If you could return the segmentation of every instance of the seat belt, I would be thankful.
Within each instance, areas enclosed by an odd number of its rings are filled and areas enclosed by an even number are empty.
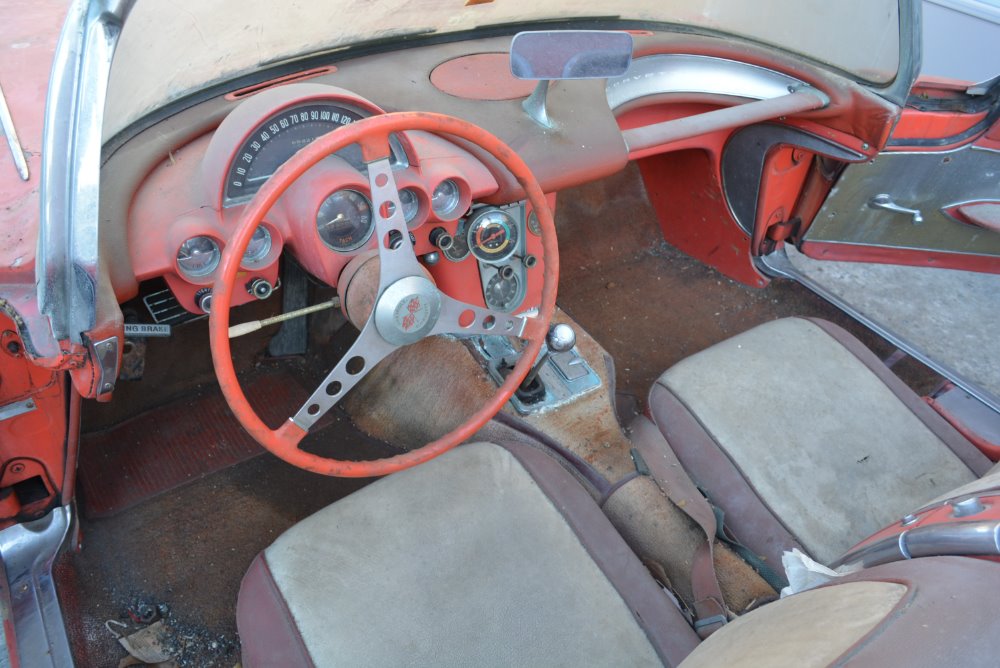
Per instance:
[[[726,608],[714,564],[713,547],[718,528],[715,511],[683,468],[656,425],[643,415],[632,421],[633,460],[639,473],[650,476],[672,503],[694,521],[702,529],[706,539],[697,549],[691,565],[691,582],[694,599],[693,605],[695,616],[694,629],[703,640],[727,623],[731,615]]]

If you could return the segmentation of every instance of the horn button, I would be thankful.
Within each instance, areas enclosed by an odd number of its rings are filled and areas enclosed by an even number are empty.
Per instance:
[[[436,325],[441,310],[441,300],[439,292],[433,282],[422,276],[410,276],[401,279],[389,286],[378,298],[375,309],[375,325],[380,335],[388,342],[395,345],[406,345],[414,343],[427,335]]]

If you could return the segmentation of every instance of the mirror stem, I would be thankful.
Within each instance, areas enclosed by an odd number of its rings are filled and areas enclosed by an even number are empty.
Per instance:
[[[546,107],[546,102],[549,85],[549,80],[538,80],[538,84],[530,96],[523,101],[522,106],[529,117],[542,127],[550,129],[554,128],[553,123],[549,119]]]

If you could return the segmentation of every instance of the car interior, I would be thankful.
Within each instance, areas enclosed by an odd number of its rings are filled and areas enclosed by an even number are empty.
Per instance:
[[[906,58],[905,2],[852,3],[859,21],[811,16],[785,2],[780,13],[729,2],[715,25],[661,21],[656,12],[606,19],[586,2],[560,19],[539,21],[525,3],[468,3],[449,29],[403,32],[391,26],[425,25],[413,6],[336,28],[342,47],[319,48],[330,25],[255,3],[225,21],[194,5],[171,15],[158,3],[138,2],[127,19],[111,71],[101,156],[97,325],[125,331],[111,374],[52,386],[50,400],[70,406],[61,420],[80,445],[71,458],[24,472],[17,514],[76,496],[71,546],[53,565],[67,640],[77,665],[117,665],[126,652],[138,663],[189,666],[466,665],[992,665],[998,652],[990,592],[1000,584],[997,447],[948,410],[955,396],[990,407],[1000,375],[989,334],[968,353],[921,354],[942,329],[914,307],[924,279],[875,278],[877,271],[932,272],[939,292],[963,295],[972,330],[989,331],[1000,245],[996,193],[1000,82],[974,95],[964,86],[922,81]],[[134,633],[155,626],[157,653],[144,654]],[[875,283],[884,287],[894,315],[877,316]]]

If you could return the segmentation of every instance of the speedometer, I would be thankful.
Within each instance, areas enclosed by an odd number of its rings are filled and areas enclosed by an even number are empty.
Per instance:
[[[274,114],[256,127],[236,152],[228,171],[223,204],[228,206],[249,200],[278,168],[298,151],[319,137],[337,128],[359,120],[363,117],[361,113],[330,102],[312,102],[291,107]],[[359,169],[364,167],[360,149],[356,144],[341,149],[337,154]]]

